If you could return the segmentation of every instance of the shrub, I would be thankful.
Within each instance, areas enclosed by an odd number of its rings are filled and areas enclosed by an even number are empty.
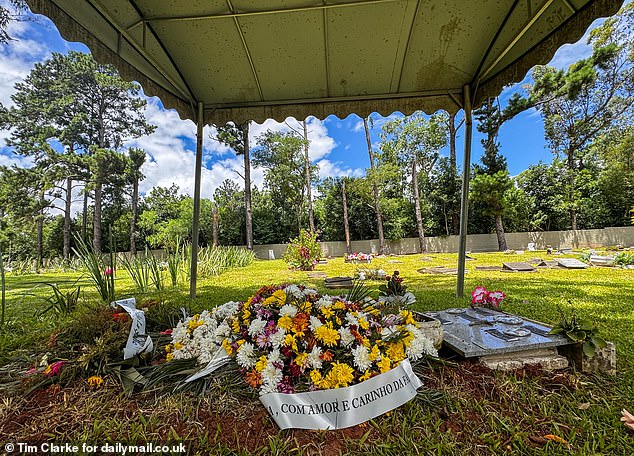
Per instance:
[[[318,234],[303,230],[302,230],[297,238],[292,239],[284,256],[284,261],[288,262],[291,268],[302,270],[312,270],[319,259],[321,255],[321,248],[317,238]]]

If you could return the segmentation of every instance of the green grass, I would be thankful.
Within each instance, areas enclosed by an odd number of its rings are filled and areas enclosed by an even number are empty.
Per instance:
[[[353,275],[357,267],[383,268],[388,274],[397,269],[417,299],[417,310],[436,310],[469,305],[471,290],[480,285],[507,293],[503,307],[507,311],[554,325],[558,319],[557,305],[591,319],[605,338],[616,343],[619,374],[615,377],[589,376],[571,372],[552,374],[528,370],[507,374],[482,372],[478,367],[464,362],[457,368],[437,366],[427,371],[425,385],[444,392],[448,400],[441,409],[433,412],[412,402],[367,424],[337,432],[277,431],[258,402],[251,404],[227,394],[226,389],[210,397],[136,395],[126,404],[118,386],[110,379],[107,388],[92,392],[84,384],[70,385],[67,392],[50,393],[44,406],[37,397],[6,397],[0,408],[0,441],[12,434],[28,441],[35,431],[56,441],[77,440],[137,442],[186,440],[194,451],[204,454],[474,454],[529,454],[628,455],[634,453],[634,435],[619,422],[621,408],[634,409],[634,270],[599,268],[583,270],[541,269],[534,273],[513,273],[474,270],[476,265],[499,265],[504,261],[522,261],[534,257],[547,259],[544,251],[511,256],[495,253],[475,253],[467,263],[466,298],[455,298],[456,276],[421,274],[416,270],[433,266],[456,266],[456,254],[411,255],[374,260],[371,265],[354,265],[337,258],[315,268],[330,275]],[[65,325],[70,317],[37,316],[45,306],[44,300],[27,294],[39,281],[72,284],[80,275],[76,273],[8,276],[7,327],[0,332],[0,363],[33,361],[33,353],[41,354],[52,329]],[[258,261],[199,282],[197,299],[189,301],[187,283],[136,298],[165,300],[199,310],[233,300],[245,300],[262,285],[290,282],[308,284],[323,293],[337,293],[324,288],[322,279],[309,279],[306,272],[288,270],[284,261]],[[120,270],[116,283],[118,298],[133,296],[134,285],[124,270]],[[98,295],[86,284],[81,288],[86,308],[98,300]],[[568,441],[570,446],[538,439],[553,433]],[[17,410],[21,413],[23,427],[8,426]],[[65,416],[69,398],[73,397],[71,415]],[[588,409],[580,409],[578,405],[589,403]]]

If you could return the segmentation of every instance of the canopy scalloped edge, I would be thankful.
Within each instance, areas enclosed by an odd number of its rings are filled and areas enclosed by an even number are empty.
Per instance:
[[[498,96],[505,87],[523,80],[531,69],[537,65],[544,65],[551,61],[557,51],[562,45],[576,42],[582,37],[593,22],[598,18],[611,16],[617,13],[623,2],[622,0],[595,0],[588,3],[573,16],[563,23],[544,40],[538,43],[510,65],[498,72],[491,78],[480,83],[474,97],[474,107],[479,106],[488,98]]]
[[[372,97],[356,100],[308,101],[295,103],[232,107],[205,107],[204,116],[205,123],[222,124],[231,121],[239,124],[249,120],[261,123],[268,119],[283,121],[288,117],[302,119],[312,116],[323,119],[329,115],[334,115],[341,119],[353,113],[363,117],[375,112],[385,115],[400,112],[407,115],[417,111],[423,111],[430,114],[442,109],[451,113],[461,108],[462,98],[461,89],[450,93],[388,98]],[[538,43],[513,63],[477,85],[473,105],[477,108],[486,98],[498,96],[505,86],[521,81],[533,66],[548,63],[563,44],[577,42],[595,19],[614,15],[622,5],[622,0],[595,0],[588,3],[573,16],[562,24],[544,40]],[[146,76],[108,47],[53,2],[45,0],[26,0],[32,11],[50,17],[65,40],[83,42],[91,51],[93,56],[98,62],[115,66],[124,80],[139,82],[146,95],[160,98],[165,108],[176,110],[182,119],[196,120],[196,101],[184,99]]]

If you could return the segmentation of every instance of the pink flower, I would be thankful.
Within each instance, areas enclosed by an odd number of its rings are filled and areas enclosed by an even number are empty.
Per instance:
[[[472,293],[472,296],[473,302],[482,302],[486,296],[487,295],[487,291],[485,287],[476,287]]]
[[[113,269],[111,267],[107,267],[104,272],[105,275],[107,276],[111,276],[113,273]]]
[[[56,362],[51,364],[47,366],[45,370],[41,373],[49,377],[53,377],[59,374],[60,371],[63,366],[66,362],[64,361],[58,361]]]
[[[500,303],[506,296],[503,292],[499,291],[488,292],[488,298],[491,303],[497,306],[499,306]]]
[[[168,330],[161,331],[160,334],[163,335],[171,335],[173,330],[171,329],[166,329]]]

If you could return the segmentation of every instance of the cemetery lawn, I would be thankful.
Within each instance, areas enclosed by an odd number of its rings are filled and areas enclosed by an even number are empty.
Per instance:
[[[616,377],[579,374],[571,370],[549,374],[533,367],[509,373],[492,372],[478,365],[462,362],[454,366],[433,363],[423,371],[424,388],[442,392],[445,399],[435,408],[413,401],[368,423],[340,431],[279,431],[256,398],[247,398],[231,393],[232,385],[220,385],[202,398],[181,394],[136,393],[128,398],[113,377],[106,377],[103,388],[90,389],[83,378],[24,394],[20,387],[24,372],[50,349],[51,337],[82,314],[94,311],[98,298],[86,279],[81,279],[83,300],[73,315],[56,319],[51,315],[39,315],[46,306],[41,297],[51,294],[47,287],[34,288],[38,282],[53,282],[68,287],[81,276],[72,272],[7,276],[7,323],[0,333],[0,428],[0,442],[56,443],[77,442],[122,442],[129,444],[186,442],[190,454],[373,454],[382,455],[413,454],[474,455],[501,454],[634,455],[634,434],[619,421],[621,408],[634,413],[634,270],[594,267],[586,270],[540,269],[534,274],[476,270],[475,266],[500,266],[502,262],[526,261],[537,256],[549,260],[544,252],[527,252],[523,255],[473,253],[474,261],[467,261],[466,295],[477,286],[505,292],[504,310],[553,325],[559,320],[558,306],[593,321],[606,339],[616,343],[618,373]],[[310,279],[306,272],[288,270],[282,260],[256,261],[252,265],[199,281],[198,298],[190,302],[187,284],[144,295],[135,295],[132,281],[120,270],[117,282],[117,296],[159,301],[196,312],[228,301],[245,300],[263,284],[304,283],[323,293],[338,294],[338,290],[326,290],[321,279]],[[435,266],[456,267],[456,254],[425,254],[374,259],[370,265],[347,264],[339,257],[315,268],[331,276],[353,275],[357,268],[384,269],[388,274],[397,269],[417,299],[414,309],[424,311],[469,306],[470,297],[455,299],[456,276],[417,273],[417,269]],[[375,289],[381,282],[367,282]]]

